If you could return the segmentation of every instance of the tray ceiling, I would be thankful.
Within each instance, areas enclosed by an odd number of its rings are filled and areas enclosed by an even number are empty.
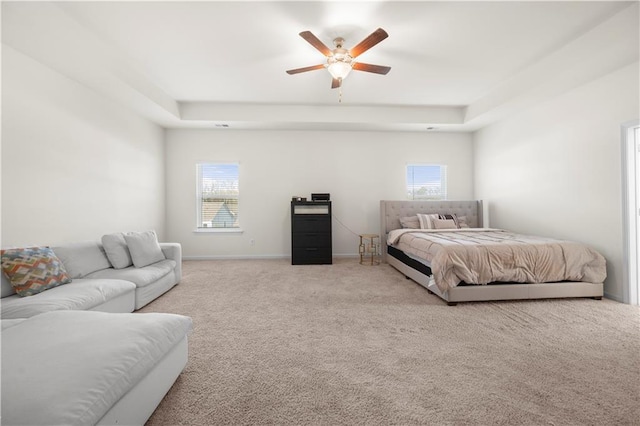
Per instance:
[[[391,130],[426,131],[430,126],[439,130],[470,131],[540,100],[541,93],[549,97],[638,59],[638,6],[636,2],[458,2],[450,1],[428,2],[243,2],[76,2],[2,2],[2,38],[3,44],[132,109],[165,127],[188,127],[284,129]],[[351,73],[343,83],[341,104],[338,100],[338,91],[330,89],[331,78],[324,69],[292,76],[284,70],[321,63],[324,57],[297,34],[309,29],[330,47],[334,37],[343,37],[348,48],[381,26],[388,32],[390,37],[360,57],[361,61],[392,66],[391,72],[385,76],[361,72]]]

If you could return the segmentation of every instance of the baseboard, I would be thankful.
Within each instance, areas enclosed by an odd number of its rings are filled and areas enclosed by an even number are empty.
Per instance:
[[[281,259],[290,258],[290,255],[208,255],[204,256],[183,256],[183,260],[252,260],[277,259]]]
[[[607,299],[608,299],[622,303],[625,303],[622,297],[617,296],[619,295],[614,295],[610,293],[606,292],[604,292],[603,297]]]
[[[288,254],[283,254],[279,255],[217,255],[195,256],[183,256],[183,260],[252,260],[285,259],[290,259],[292,255]],[[360,254],[333,254],[333,257],[338,258],[358,258]]]

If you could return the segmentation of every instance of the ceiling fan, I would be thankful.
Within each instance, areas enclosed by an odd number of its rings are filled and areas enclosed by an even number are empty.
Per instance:
[[[340,37],[334,39],[335,49],[330,49],[313,34],[309,31],[304,31],[298,34],[324,55],[327,57],[326,63],[300,68],[285,71],[291,75],[314,70],[326,68],[332,77],[331,89],[341,88],[343,79],[347,76],[352,69],[354,70],[386,75],[390,71],[391,67],[364,63],[356,61],[357,57],[389,36],[387,32],[380,27],[352,48],[348,50],[343,47],[344,39]]]

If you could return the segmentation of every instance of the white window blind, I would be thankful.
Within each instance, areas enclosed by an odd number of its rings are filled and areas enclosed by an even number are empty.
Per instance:
[[[197,167],[197,228],[238,228],[239,196],[239,165],[227,163],[199,163]]]
[[[408,200],[447,200],[447,194],[446,165],[421,165],[415,164],[413,165],[407,165],[406,171],[407,191]]]

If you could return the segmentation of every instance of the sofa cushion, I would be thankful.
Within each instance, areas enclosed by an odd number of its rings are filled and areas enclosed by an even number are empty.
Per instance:
[[[2,270],[9,279],[17,294],[21,296],[32,296],[54,287],[71,282],[63,264],[49,247],[30,247],[28,248],[19,248],[0,250],[1,262]]]
[[[51,312],[20,322],[3,333],[2,363],[2,425],[56,425],[143,424],[183,368],[187,360],[187,335],[193,329],[191,318],[180,315],[157,313],[131,314],[109,314],[94,312]]]
[[[25,318],[22,318],[18,319],[5,319],[1,321],[0,320],[1,326],[1,330],[4,331],[4,330],[19,324],[24,321],[28,319]]]
[[[165,257],[158,242],[155,231],[147,231],[143,232],[131,232],[124,235],[128,247],[135,267],[141,268],[165,259]]]
[[[123,233],[114,233],[110,234],[104,235],[101,240],[103,248],[110,262],[116,270],[131,266],[133,262]]]
[[[0,297],[4,298],[5,297],[12,296],[10,295],[16,294],[15,290],[8,279],[4,273],[0,273]]]
[[[116,269],[112,268],[99,271],[89,274],[86,278],[114,279],[125,280],[132,282],[138,287],[144,287],[157,281],[166,275],[173,272],[176,265],[175,261],[167,259],[161,261],[142,268],[131,267],[123,269]]]
[[[125,293],[130,292],[134,298],[135,286],[132,282],[117,280],[99,280],[75,279],[70,283],[57,287],[30,297],[19,297],[18,294],[1,299],[1,319],[26,318],[45,312],[57,310],[89,310]]]
[[[72,279],[81,278],[91,273],[102,269],[111,268],[111,265],[102,246],[97,242],[91,240],[86,242],[72,243],[60,246],[53,247],[53,251],[63,263],[69,275]]]

